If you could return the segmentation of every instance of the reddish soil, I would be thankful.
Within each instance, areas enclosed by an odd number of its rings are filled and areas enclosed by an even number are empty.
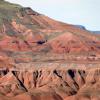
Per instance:
[[[30,8],[25,8],[21,6],[9,3],[3,0],[1,0],[0,3],[0,100],[100,100],[100,36],[92,33],[84,29],[79,28],[74,25],[63,23],[52,19],[44,15],[38,13],[34,11]]]

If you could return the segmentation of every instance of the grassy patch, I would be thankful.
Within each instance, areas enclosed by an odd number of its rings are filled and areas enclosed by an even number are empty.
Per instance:
[[[16,17],[16,12],[20,11],[18,10],[22,8],[21,7],[20,5],[12,4],[3,0],[0,0],[0,24],[4,23],[3,22],[3,19],[7,19],[9,21],[13,20],[11,19],[15,17]]]

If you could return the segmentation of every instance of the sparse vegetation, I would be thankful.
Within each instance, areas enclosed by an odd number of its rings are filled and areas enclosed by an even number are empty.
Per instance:
[[[20,5],[12,4],[6,1],[2,0],[0,0],[0,25],[1,29],[4,23],[5,25],[9,23],[11,23],[12,19],[15,19],[13,18],[17,19],[16,12],[18,12],[18,8],[19,9],[22,7]],[[16,33],[11,29],[10,29],[8,30],[7,31],[7,35],[12,36]]]
[[[16,33],[12,30],[11,29],[7,31],[7,35],[10,36],[14,36]]]
[[[0,35],[0,40],[1,42],[4,36],[2,35]]]
[[[27,36],[22,35],[18,35],[18,38],[24,41],[25,41],[26,37]]]
[[[55,32],[50,35],[47,35],[45,36],[47,40],[50,40],[58,36],[63,34],[65,32],[63,31],[61,32]]]

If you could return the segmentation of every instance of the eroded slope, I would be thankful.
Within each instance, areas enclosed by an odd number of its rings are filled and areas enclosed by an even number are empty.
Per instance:
[[[4,97],[5,98],[15,99],[19,98],[19,100],[21,100],[27,97],[30,100],[43,100],[49,97],[50,97],[49,100],[83,100],[86,98],[86,100],[95,100],[92,98],[96,98],[96,100],[99,100],[100,98],[99,93],[100,95],[100,87],[99,89],[100,81],[100,64],[84,64],[66,63],[62,64],[54,63],[32,63],[30,64],[20,64],[16,65],[16,67],[8,69],[1,69],[0,72],[0,92],[2,100],[6,100],[2,98]],[[72,96],[74,96],[73,99],[72,98]]]

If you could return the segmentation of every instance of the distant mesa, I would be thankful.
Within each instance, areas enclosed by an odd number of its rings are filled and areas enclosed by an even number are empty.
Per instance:
[[[92,31],[93,33],[100,34],[100,31]]]
[[[86,29],[86,27],[81,25],[74,25],[77,27],[81,29],[87,30]]]
[[[75,27],[85,30],[87,30],[86,27],[81,25],[75,25]],[[100,31],[94,31],[88,30],[89,31],[96,34],[100,34]]]

